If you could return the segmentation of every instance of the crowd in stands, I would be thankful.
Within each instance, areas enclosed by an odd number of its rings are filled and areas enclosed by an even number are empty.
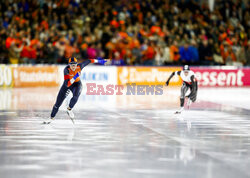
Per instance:
[[[204,65],[226,65],[224,64],[250,65],[250,43],[249,39],[250,31],[250,2],[246,0],[215,0],[215,5],[213,10],[209,9],[207,0],[119,0],[113,1],[99,0],[5,0],[0,2],[0,63],[16,64],[27,63],[33,64],[44,63],[67,63],[67,59],[72,56],[82,59],[88,59],[101,57],[112,59],[112,65],[177,65],[181,64]]]

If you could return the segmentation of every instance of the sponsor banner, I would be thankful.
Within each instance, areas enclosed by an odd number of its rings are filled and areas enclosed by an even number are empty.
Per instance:
[[[178,71],[182,69],[181,67],[118,67],[117,71],[118,73],[118,80],[117,78],[118,85],[124,85],[127,83],[134,83],[138,85],[160,85],[158,84],[164,85],[168,78],[171,74],[174,71]],[[181,80],[178,76],[174,76],[171,80],[171,81],[170,85],[174,86],[178,86],[181,85],[182,81]]]
[[[114,66],[95,66],[89,65],[82,69],[80,78],[84,87],[86,83],[96,83],[97,85],[101,84],[99,85],[117,84],[117,68]],[[67,65],[62,65],[59,67],[60,83],[61,85],[64,81],[64,69],[66,66]]]
[[[164,85],[166,81],[173,71],[178,71],[182,69],[182,67],[126,67],[104,66],[97,66],[89,65],[82,70],[81,79],[84,85],[84,91],[85,89],[85,83],[95,83],[98,85],[125,85],[128,83],[134,83],[138,85]],[[0,65],[0,87],[53,87],[53,86],[57,87],[63,83],[64,79],[63,71],[66,65],[54,66],[20,66]],[[210,67],[190,67],[195,73],[200,87],[233,87],[250,86],[250,68],[242,68]],[[179,76],[174,76],[171,81],[170,85],[175,86],[180,86],[182,82]]]
[[[16,67],[13,67],[13,73],[14,83],[14,87],[55,87],[59,85],[59,76],[58,67],[56,66],[20,66]]]
[[[81,77],[81,81],[84,83],[95,83],[104,85],[113,84],[117,84],[117,67],[113,66],[87,66],[82,70]]]
[[[196,67],[190,69],[195,72],[198,82],[199,86],[204,87],[233,87],[250,86],[250,68],[233,69],[213,68],[194,68]]]
[[[13,83],[13,78],[12,67],[7,65],[0,65],[0,87],[12,87]]]
[[[80,77],[83,85],[82,96],[85,97],[84,95],[86,95],[87,91],[87,83],[94,83],[99,86],[101,85],[105,87],[106,86],[111,84],[116,85],[117,83],[117,67],[113,66],[91,66],[91,65],[86,67],[82,70],[81,75]],[[106,97],[93,97],[96,99],[104,99],[108,104],[112,103],[114,98],[108,98],[108,101]],[[93,99],[92,97],[86,96],[86,99]]]

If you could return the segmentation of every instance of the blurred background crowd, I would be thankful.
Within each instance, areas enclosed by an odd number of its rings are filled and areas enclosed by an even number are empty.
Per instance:
[[[209,8],[208,0],[118,0],[114,1],[102,0],[5,0],[0,2],[0,63],[16,64],[27,63],[35,64],[42,63],[67,63],[67,59],[72,56],[82,59],[99,57],[112,59],[112,65],[177,65],[181,64],[204,65],[250,65],[250,43],[249,39],[250,31],[250,2],[247,0],[215,0],[213,9]]]

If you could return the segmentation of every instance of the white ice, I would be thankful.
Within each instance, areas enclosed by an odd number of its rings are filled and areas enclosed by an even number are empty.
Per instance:
[[[180,88],[165,88],[162,96],[85,96],[84,91],[74,109],[75,117],[75,125],[70,121],[65,111],[66,103],[62,105],[54,122],[50,125],[42,125],[42,120],[49,116],[59,88],[27,88],[23,89],[0,89],[0,178],[32,177],[57,177],[120,178],[139,178],[143,177],[152,178],[174,177],[207,178],[216,177],[221,178],[250,177],[249,169],[250,165],[250,88],[199,88],[197,102],[192,104],[190,110],[186,110],[180,115],[173,114],[175,110],[179,108],[179,100]]]

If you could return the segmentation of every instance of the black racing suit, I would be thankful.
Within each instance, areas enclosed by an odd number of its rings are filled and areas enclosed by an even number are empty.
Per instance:
[[[190,77],[191,83],[190,83],[183,81],[183,83],[181,89],[180,102],[180,106],[183,107],[184,105],[185,95],[189,88],[191,90],[190,94],[186,97],[191,98],[189,99],[193,102],[197,101],[196,100],[198,88],[198,85],[196,80],[195,79],[194,75],[193,75]],[[168,84],[171,79],[175,74],[175,72],[173,72],[170,76],[166,83],[168,86]],[[178,71],[177,74],[178,75],[180,76],[181,72],[182,71]]]

